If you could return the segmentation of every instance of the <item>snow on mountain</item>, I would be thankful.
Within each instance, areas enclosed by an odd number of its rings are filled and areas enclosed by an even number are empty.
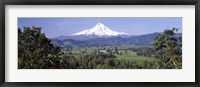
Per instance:
[[[93,35],[102,37],[107,36],[113,36],[124,35],[128,35],[128,34],[121,32],[119,32],[112,30],[104,25],[105,24],[99,23],[97,25],[90,29],[79,32],[71,35],[74,36],[80,36],[84,35],[88,36]]]

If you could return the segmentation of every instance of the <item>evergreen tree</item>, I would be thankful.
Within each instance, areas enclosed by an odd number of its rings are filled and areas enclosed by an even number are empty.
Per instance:
[[[182,51],[182,47],[181,49],[182,43],[182,37],[176,37],[174,32],[178,31],[178,29],[176,28],[171,29],[173,30],[165,30],[164,33],[163,33],[159,35],[155,38],[155,42],[153,43],[153,47],[156,52],[155,56],[156,55],[157,55],[161,54],[162,55],[157,57],[163,58],[163,62],[164,62],[167,68],[179,68],[181,67],[181,63],[182,61],[180,52]]]
[[[118,48],[117,47],[113,48],[115,49],[115,53],[118,54],[119,52],[118,53]]]
[[[59,47],[54,47],[50,40],[47,38],[46,38],[44,33],[41,33],[41,28],[39,27],[34,27],[30,28],[25,26],[23,30],[19,28],[18,31],[18,55],[19,59],[18,64],[19,68],[29,68],[27,69],[34,68],[59,68],[60,66],[59,59],[58,57],[61,52]]]

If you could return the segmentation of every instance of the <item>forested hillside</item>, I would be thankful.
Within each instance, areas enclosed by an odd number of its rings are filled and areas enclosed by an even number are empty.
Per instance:
[[[156,33],[145,35],[129,37],[124,38],[120,37],[106,38],[90,39],[82,41],[79,41],[71,39],[60,40],[56,39],[51,40],[46,37],[44,33],[40,32],[42,28],[38,27],[24,27],[24,29],[18,29],[18,68],[21,69],[182,69],[182,34],[175,34],[179,30],[176,28],[171,29],[167,29],[161,33]]]

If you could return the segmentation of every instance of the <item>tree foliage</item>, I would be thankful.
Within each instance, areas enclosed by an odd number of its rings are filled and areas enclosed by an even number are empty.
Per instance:
[[[25,26],[23,30],[19,28],[18,31],[18,55],[19,59],[18,64],[19,68],[29,68],[27,69],[34,68],[58,68],[60,64],[58,57],[61,51],[60,51],[59,47],[54,47],[50,40],[47,38],[46,38],[44,33],[41,33],[41,28],[39,27],[34,27],[30,28]]]
[[[158,58],[162,58],[164,63],[165,63],[166,67],[173,68],[179,68],[183,65],[181,65],[182,59],[182,37],[177,37],[175,36],[175,32],[179,30],[177,28],[173,28],[173,29],[170,30],[170,29],[165,30],[164,32],[156,37],[154,43],[152,45],[155,51],[156,52],[154,56]]]
[[[161,34],[156,37],[154,42],[151,47],[135,47],[131,48],[126,46],[122,48],[118,47],[111,47],[105,48],[105,47],[97,49],[89,50],[89,48],[85,48],[81,51],[80,49],[75,51],[74,49],[69,47],[65,51],[61,51],[60,47],[55,47],[52,43],[48,38],[46,38],[45,34],[41,32],[41,27],[25,27],[22,29],[18,28],[18,68],[21,69],[158,69],[162,68],[166,69],[171,68],[183,68],[181,67],[182,61],[182,37],[176,37],[175,32],[179,30],[175,28],[171,30],[166,30]],[[138,59],[134,58],[130,60],[125,59],[127,58],[121,59],[117,59],[118,56],[127,56],[125,55],[132,56],[138,56],[143,57],[141,56],[150,57],[148,58],[157,57],[152,60],[148,60]]]

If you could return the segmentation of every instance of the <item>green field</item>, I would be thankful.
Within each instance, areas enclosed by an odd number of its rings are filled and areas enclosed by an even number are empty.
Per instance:
[[[114,47],[108,46],[110,47],[106,47],[105,46],[106,50],[96,51],[100,49],[98,49],[93,47],[89,48],[85,48],[73,49],[67,51],[63,51],[64,54],[61,57],[61,58],[68,59],[70,58],[65,56],[73,56],[77,61],[81,62],[79,66],[85,66],[83,67],[88,66],[89,69],[153,69],[162,67],[158,64],[161,62],[160,59],[152,57],[143,56],[136,54],[138,53],[132,50],[126,50],[128,47],[126,47],[126,49],[122,49],[118,50],[118,53],[115,53]],[[108,57],[103,58],[98,56],[104,54],[105,54],[107,55],[111,54],[114,55],[114,58]],[[108,51],[107,53],[108,49],[112,49],[109,52]],[[87,63],[83,63],[83,61],[87,61]],[[138,48],[136,47],[129,47],[130,48]],[[120,48],[124,48],[122,47],[117,47]],[[85,57],[88,56],[87,58]],[[70,61],[72,61],[71,59]],[[73,65],[72,63],[71,65]],[[82,67],[78,67],[80,68]],[[74,63],[74,60],[73,61]]]

